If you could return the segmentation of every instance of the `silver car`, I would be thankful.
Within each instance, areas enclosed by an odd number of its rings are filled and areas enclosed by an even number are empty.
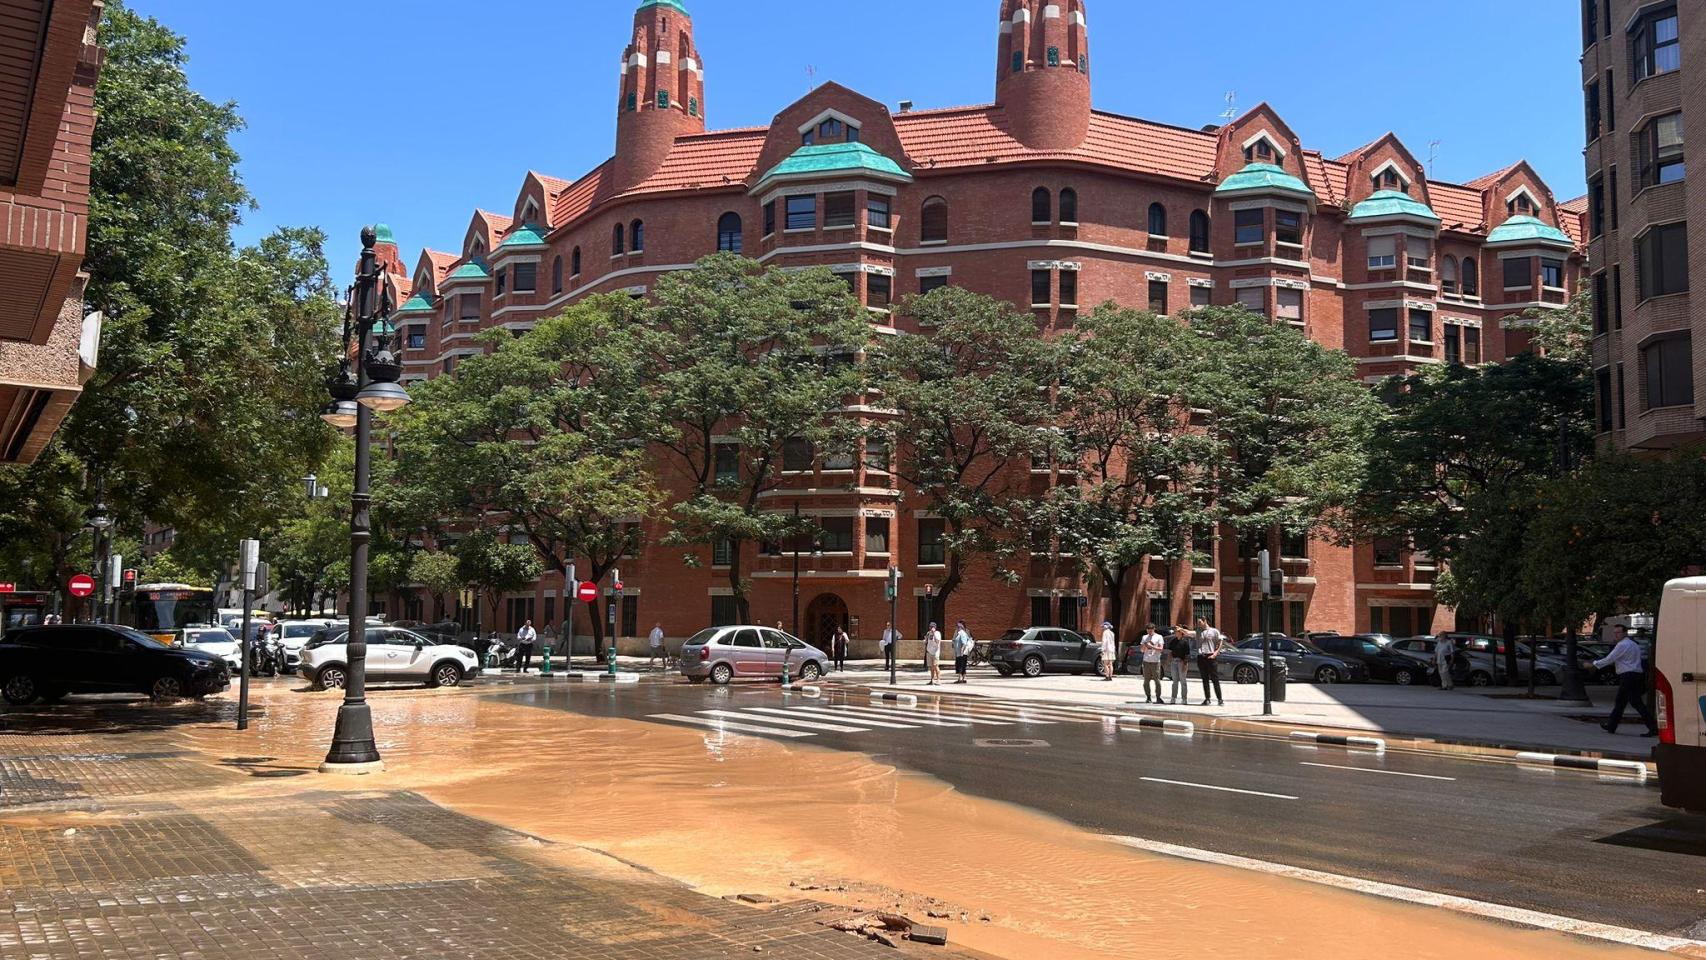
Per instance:
[[[1435,663],[1434,649],[1439,641],[1448,640],[1454,643],[1456,654],[1453,659],[1453,676],[1473,686],[1490,686],[1496,677],[1503,678],[1506,674],[1503,642],[1500,638],[1466,634],[1447,634],[1439,637],[1419,636],[1396,641],[1388,645],[1388,649],[1427,664]],[[1535,666],[1535,681],[1538,686],[1555,685],[1564,674],[1564,661],[1542,655]],[[1519,645],[1517,683],[1528,683],[1530,668],[1526,647]]]
[[[825,653],[781,631],[772,628],[743,625],[707,628],[689,638],[684,645],[679,658],[681,672],[690,682],[699,683],[709,680],[720,686],[735,679],[780,678],[785,668],[793,676],[806,681],[815,680],[827,672],[828,658]]]

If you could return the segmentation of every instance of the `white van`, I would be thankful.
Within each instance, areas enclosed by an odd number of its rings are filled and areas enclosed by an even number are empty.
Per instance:
[[[1655,663],[1657,668],[1655,710],[1660,728],[1660,742],[1655,749],[1664,805],[1706,814],[1706,674],[1706,577],[1671,580],[1665,588],[1658,617]]]

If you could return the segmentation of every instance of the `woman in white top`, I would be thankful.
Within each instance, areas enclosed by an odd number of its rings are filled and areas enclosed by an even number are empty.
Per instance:
[[[966,626],[963,620],[957,622],[957,628],[952,640],[953,651],[955,658],[956,683],[963,684],[967,682],[967,673],[969,657],[975,645],[975,641]]]
[[[1111,682],[1115,676],[1115,663],[1117,659],[1117,637],[1111,621],[1104,621],[1100,639],[1100,656],[1101,670],[1104,679]]]
[[[938,685],[941,679],[940,666],[940,649],[943,639],[941,632],[935,622],[931,622],[923,640],[926,665],[928,669],[930,678],[927,685]]]

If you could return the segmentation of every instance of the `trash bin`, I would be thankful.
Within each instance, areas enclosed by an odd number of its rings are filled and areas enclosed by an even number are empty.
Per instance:
[[[1286,694],[1288,678],[1288,666],[1284,660],[1276,657],[1270,660],[1267,674],[1270,699],[1274,702],[1285,702]]]

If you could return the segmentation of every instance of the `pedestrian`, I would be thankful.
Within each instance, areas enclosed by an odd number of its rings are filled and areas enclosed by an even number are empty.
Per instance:
[[[1436,639],[1434,650],[1436,667],[1439,675],[1440,689],[1447,691],[1454,690],[1453,667],[1454,643],[1450,638],[1442,636]]]
[[[955,661],[956,683],[961,684],[968,683],[967,674],[970,655],[975,644],[974,640],[963,620],[959,620],[952,642]]]
[[[654,662],[661,662],[661,670],[668,670],[668,657],[664,631],[660,622],[655,622],[648,636],[650,655],[649,665]]]
[[[1175,627],[1173,635],[1168,641],[1167,650],[1166,672],[1171,682],[1168,704],[1188,704],[1188,673],[1194,635],[1187,625],[1180,624]]]
[[[831,643],[832,648],[831,652],[835,669],[839,672],[846,670],[846,659],[850,642],[850,637],[844,625],[836,627]]]
[[[1203,618],[1199,617],[1195,622],[1197,628],[1196,641],[1197,665],[1202,678],[1204,697],[1202,705],[1207,706],[1211,701],[1211,685],[1213,700],[1219,705],[1224,705],[1217,665],[1217,661],[1224,636]]]
[[[1165,642],[1153,624],[1147,624],[1140,642],[1144,694],[1146,703],[1157,703],[1162,701],[1161,688],[1162,659],[1165,651]]]
[[[537,638],[537,633],[529,618],[515,636],[518,647],[516,659],[516,673],[524,673],[529,669],[534,649],[534,644]]]
[[[1608,733],[1615,734],[1627,707],[1632,707],[1647,726],[1646,737],[1658,737],[1658,729],[1652,713],[1646,703],[1646,674],[1642,649],[1636,641],[1628,636],[1625,627],[1618,625],[1613,627],[1616,644],[1605,658],[1593,662],[1596,669],[1615,666],[1618,690],[1613,711],[1607,723],[1601,725]]]
[[[886,624],[881,637],[881,643],[884,659],[884,668],[891,670],[895,668],[896,650],[900,636],[899,631],[895,629],[891,621]]]
[[[1111,621],[1104,621],[1100,637],[1101,661],[1101,669],[1105,680],[1112,682],[1114,678],[1114,665],[1117,658],[1117,635]]]
[[[937,623],[931,622],[927,630],[923,641],[924,647],[925,662],[929,676],[928,685],[939,685],[941,679],[940,664],[940,648],[943,640],[942,635]]]

